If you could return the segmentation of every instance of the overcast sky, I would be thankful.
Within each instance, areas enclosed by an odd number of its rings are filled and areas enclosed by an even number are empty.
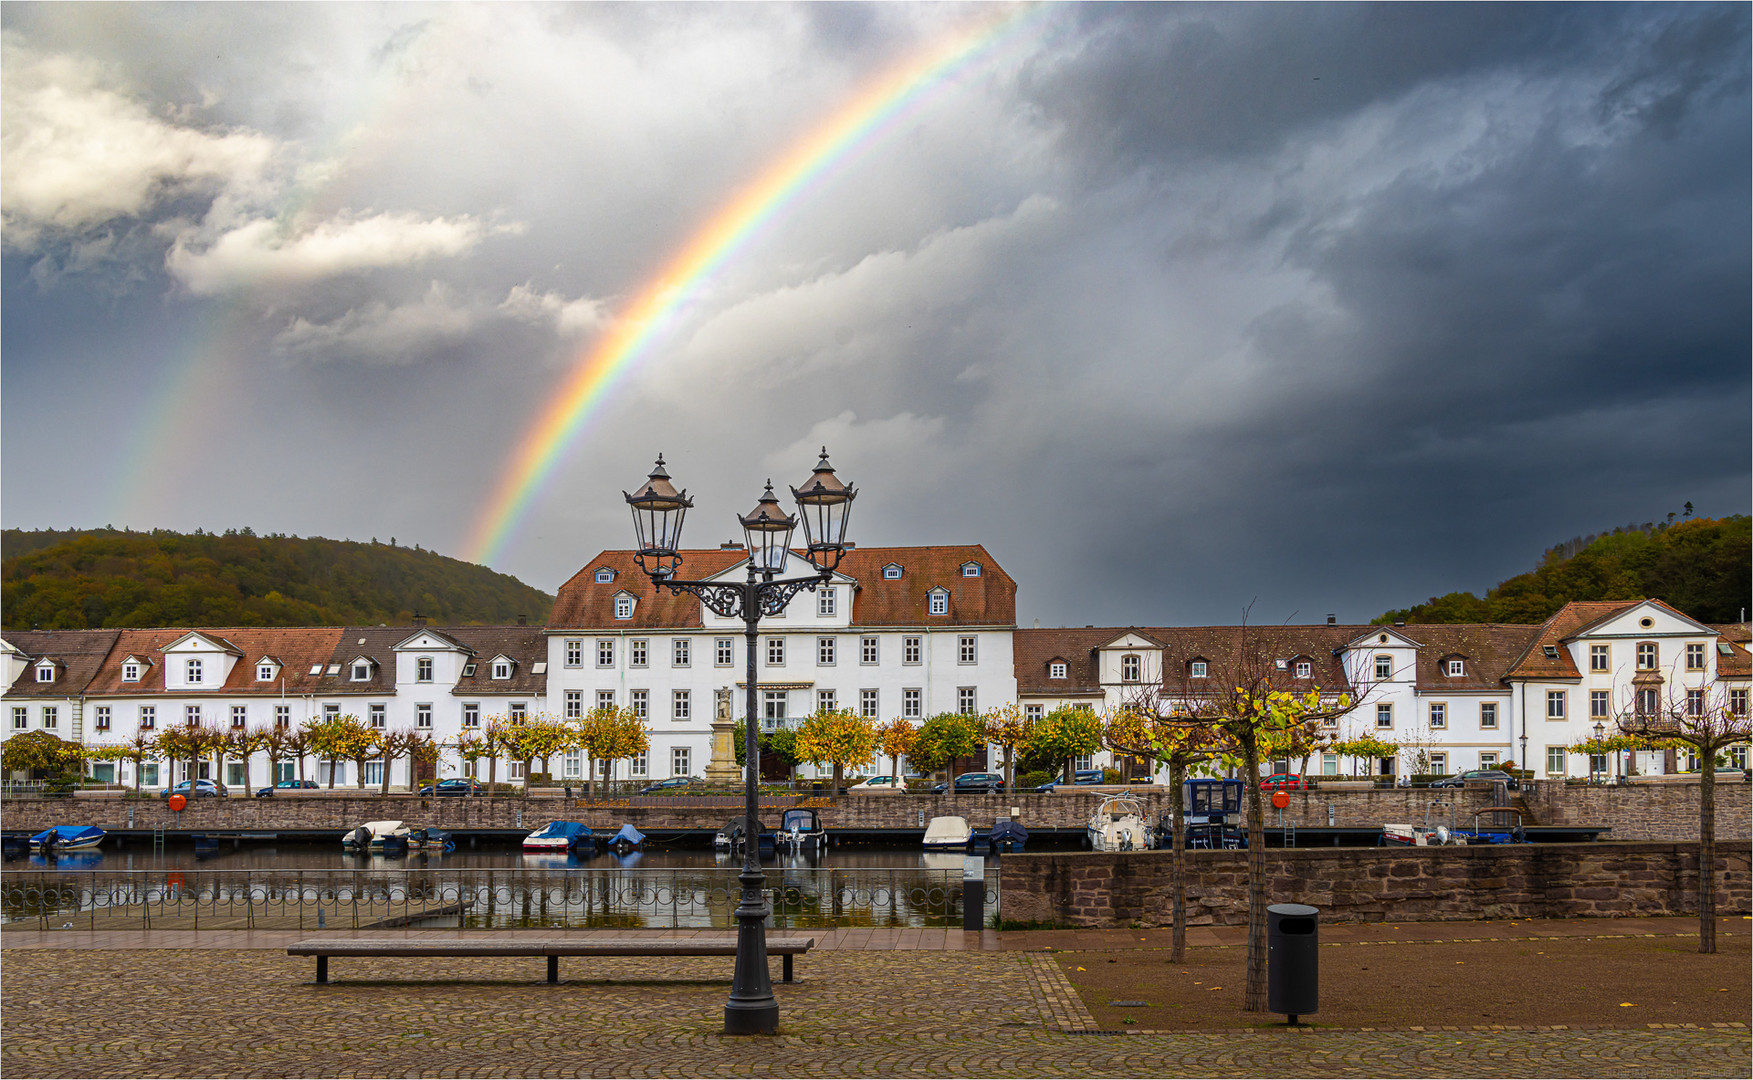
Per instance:
[[[659,451],[697,499],[686,540],[704,547],[732,538],[765,479],[801,484],[825,442],[842,477],[861,484],[852,535],[863,544],[983,543],[1019,582],[1023,625],[1232,623],[1252,601],[1255,621],[1358,620],[1453,589],[1485,590],[1567,537],[1677,512],[1748,513],[1750,495],[1749,10],[1747,6],[1090,5],[1047,10],[809,188],[703,285],[586,426],[494,567],[551,591],[597,550],[631,541],[624,500]],[[519,438],[577,361],[661,268],[747,184],[875,79],[992,10],[946,5],[6,5],[0,70],[0,211],[3,215],[3,523],[10,527],[232,528],[414,543],[459,557]]]

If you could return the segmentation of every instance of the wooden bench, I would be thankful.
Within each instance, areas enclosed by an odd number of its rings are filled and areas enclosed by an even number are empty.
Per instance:
[[[547,982],[558,983],[560,956],[735,956],[737,949],[736,939],[646,939],[632,938],[576,939],[460,939],[440,940],[355,938],[351,939],[309,939],[288,946],[288,956],[316,956],[316,983],[328,983],[328,960],[330,956],[377,957],[542,956],[547,957]],[[783,982],[792,983],[794,957],[813,948],[814,938],[767,938],[765,952],[782,956]]]

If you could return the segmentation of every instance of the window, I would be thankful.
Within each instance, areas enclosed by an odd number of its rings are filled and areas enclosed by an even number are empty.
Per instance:
[[[99,731],[108,731],[111,727],[111,706],[97,706],[94,719],[95,729]]]
[[[191,685],[198,685],[203,683],[203,662],[198,658],[191,658],[186,661],[185,668],[186,682]],[[41,680],[42,673],[39,668],[39,680]]]
[[[672,639],[672,666],[684,668],[691,666],[691,641],[687,638]]]
[[[152,729],[156,727],[156,706],[145,705],[139,707],[138,720],[138,726],[142,729]],[[21,714],[22,710],[15,710],[15,721],[17,712]],[[15,724],[15,726],[23,726]]]
[[[1079,771],[1089,771],[1094,768],[1093,755],[1089,754],[1076,756],[1074,763],[1074,768]]]
[[[860,663],[866,665],[874,665],[879,663],[880,653],[879,638],[875,636],[863,636],[861,640]]]
[[[1691,717],[1702,717],[1705,712],[1705,691],[1701,689],[1688,689],[1686,693],[1687,707],[1687,715]]]
[[[1643,642],[1636,645],[1637,669],[1641,671],[1654,670],[1658,665],[1658,652],[1657,645],[1652,642]]]
[[[614,667],[615,662],[615,643],[613,639],[598,639],[596,643],[596,666],[600,668]]]
[[[1604,690],[1591,690],[1590,695],[1590,719],[1604,719],[1610,715],[1610,704],[1611,692]]]
[[[1498,765],[1498,756],[1496,752],[1482,752],[1479,756],[1480,768],[1490,768]]]
[[[1595,672],[1606,672],[1610,670],[1610,646],[1603,644],[1597,644],[1590,647],[1590,671]]]
[[[1306,679],[1312,677],[1312,663],[1308,661],[1296,661],[1294,668],[1294,677],[1301,679]]]
[[[1321,758],[1321,773],[1325,776],[1338,776],[1338,755],[1334,753],[1322,753]]]
[[[416,704],[415,708],[416,716],[416,728],[430,729],[432,725],[432,704]]]
[[[976,687],[959,687],[957,693],[958,711],[962,714],[968,716],[977,715],[976,694]]]
[[[649,693],[645,690],[631,690],[629,696],[629,706],[641,721],[648,719],[648,703]]]
[[[837,694],[836,690],[818,690],[816,696],[816,703],[817,711],[832,711],[837,709]]]
[[[1067,666],[1065,662],[1059,661],[1055,661],[1049,663],[1049,678],[1054,679],[1063,679],[1067,677]]]
[[[1338,725],[1338,715],[1332,715],[1323,718],[1323,727],[1330,729],[1337,729]]]
[[[1392,679],[1393,665],[1392,657],[1388,655],[1377,655],[1374,663],[1375,679],[1379,681]]]
[[[514,702],[508,706],[508,719],[514,722],[523,721],[527,715],[526,703]]]
[[[722,667],[730,667],[733,663],[733,638],[716,638],[715,643],[715,666]]]
[[[1197,660],[1190,663],[1190,677],[1202,679],[1208,677],[1208,665],[1206,661],[1202,660]],[[1057,677],[1064,677],[1063,674]]]
[[[922,651],[922,638],[917,636],[908,636],[903,638],[903,650],[902,663],[908,665],[916,665],[921,663]]]
[[[971,635],[958,637],[958,663],[966,665],[977,664],[977,638]]]
[[[131,661],[123,664],[122,669],[122,680],[125,682],[135,682],[139,681],[140,673],[140,668],[139,664]]]
[[[189,705],[185,707],[185,722],[187,726],[198,726],[202,723],[201,706],[197,705]]]
[[[672,695],[672,720],[680,722],[689,720],[691,716],[691,690],[673,690]]]
[[[766,661],[768,666],[784,666],[785,660],[785,639],[781,637],[769,637],[766,643]]]
[[[230,726],[235,730],[247,727],[247,707],[243,705],[232,705],[230,711]]]
[[[818,616],[827,617],[835,616],[837,607],[836,592],[832,587],[825,587],[818,590],[817,599]]]
[[[594,575],[594,579],[596,583],[604,584],[613,583],[615,576],[614,571],[608,568],[604,567],[596,570]]]
[[[934,591],[929,596],[928,614],[935,616],[947,615],[949,596],[946,591]]]
[[[1548,720],[1562,720],[1566,718],[1567,710],[1567,692],[1560,690],[1547,692],[1547,708],[1546,713]]]
[[[573,750],[566,753],[563,759],[563,776],[567,779],[581,779],[583,772],[583,755],[581,751]]]
[[[1686,648],[1686,668],[1690,671],[1701,671],[1705,669],[1706,649],[1705,645],[1701,643],[1687,643]]]
[[[1128,654],[1121,659],[1121,677],[1123,682],[1139,682],[1141,677],[1141,659],[1138,655]]]
[[[1391,704],[1378,704],[1376,708],[1376,728],[1391,728],[1393,724],[1393,710]]]
[[[275,705],[274,710],[274,724],[276,728],[289,729],[291,709],[290,705]]]
[[[323,715],[325,720],[340,717],[340,705],[337,703],[324,703],[323,708]]]
[[[764,692],[764,698],[763,727],[768,730],[772,730],[781,725],[787,716],[788,693],[784,691],[777,691],[769,690]]]
[[[976,578],[981,576],[982,569],[979,563],[970,562],[962,565],[961,570],[962,576],[966,578]]]
[[[1546,774],[1561,776],[1567,773],[1568,765],[1568,749],[1563,746],[1547,746],[1546,751]]]
[[[1431,774],[1447,774],[1447,752],[1431,752],[1428,757],[1428,766]]]
[[[862,689],[860,693],[860,717],[875,719],[880,717],[879,704],[879,691],[875,689]]]
[[[1480,729],[1496,729],[1498,725],[1498,707],[1496,703],[1486,702],[1480,704]]]
[[[564,718],[569,720],[580,719],[583,715],[583,692],[579,690],[565,690],[564,695]]]
[[[1556,659],[1558,656],[1558,646],[1549,644],[1542,646],[1543,655],[1547,658]]]
[[[836,662],[836,639],[832,637],[821,637],[817,638],[818,654],[817,662],[819,666],[833,666]]]
[[[648,752],[641,752],[630,759],[630,775],[634,777],[646,777],[648,772]]]
[[[525,778],[525,763],[515,760],[509,763],[507,779],[511,781],[517,781]]]
[[[1646,716],[1653,716],[1659,711],[1659,700],[1657,691],[1651,688],[1641,688],[1636,691],[1636,710],[1639,715]]]
[[[1745,716],[1748,710],[1748,692],[1744,689],[1734,689],[1729,692],[1729,708],[1731,713],[1737,716]]]
[[[686,747],[672,748],[671,776],[687,776],[690,772],[690,749]]]
[[[579,639],[567,639],[564,643],[565,666],[571,668],[582,667],[583,642]]]
[[[510,679],[512,672],[512,666],[509,660],[501,659],[496,659],[493,663],[491,677],[496,680],[501,680]]]
[[[1024,715],[1026,720],[1033,721],[1042,719],[1044,715],[1044,706],[1039,704],[1030,704],[1024,706]]]
[[[642,638],[629,641],[628,658],[629,667],[646,667],[648,662],[648,642]]]
[[[472,729],[480,728],[480,712],[478,703],[464,703],[462,711],[462,727]]]
[[[356,660],[352,666],[351,675],[351,681],[368,681],[371,676],[371,666],[368,660]]]
[[[429,657],[419,657],[416,662],[416,682],[433,682],[433,660]]]
[[[463,665],[462,674],[465,677],[472,677],[475,675],[477,666],[475,663],[471,662]]]
[[[1728,751],[1731,767],[1745,771],[1748,766],[1748,754],[1749,748],[1747,744],[1730,747]]]
[[[46,706],[42,708],[42,727],[45,729],[55,729],[58,725],[58,707],[52,706]]]
[[[616,703],[614,690],[607,690],[599,689],[596,693],[596,708],[614,708]]]
[[[1459,659],[1451,659],[1447,661],[1446,670],[1447,675],[1451,677],[1460,677],[1464,675],[1464,671],[1465,665],[1463,660]]]
[[[13,707],[13,729],[28,729],[28,708],[24,707]]]
[[[381,785],[383,781],[384,762],[380,759],[366,762],[362,782],[369,785]]]
[[[918,718],[922,716],[922,691],[917,688],[903,689],[903,708],[902,713],[905,718]]]
[[[270,663],[263,663],[258,665],[257,672],[257,680],[265,682],[274,680],[275,674],[275,666]]]
[[[626,595],[620,595],[615,598],[614,611],[615,618],[619,620],[631,619],[634,608],[633,598]]]
[[[1446,703],[1430,703],[1428,712],[1429,720],[1429,727],[1434,730],[1441,730],[1446,729],[1447,714],[1446,709]]]
[[[888,564],[883,569],[883,578],[889,580],[897,580],[901,578],[902,574],[902,567],[895,564]]]

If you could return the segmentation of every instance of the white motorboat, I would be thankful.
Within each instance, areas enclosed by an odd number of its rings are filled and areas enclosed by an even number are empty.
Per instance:
[[[1151,840],[1145,825],[1142,807],[1138,799],[1128,796],[1110,796],[1104,798],[1091,818],[1087,829],[1090,846],[1094,851],[1130,851],[1147,849]]]
[[[343,835],[342,842],[343,850],[348,852],[397,853],[406,851],[413,830],[400,820],[380,820],[367,822]]]
[[[932,818],[928,824],[923,840],[923,845],[927,850],[966,849],[973,832],[965,818],[957,816],[941,816]]]

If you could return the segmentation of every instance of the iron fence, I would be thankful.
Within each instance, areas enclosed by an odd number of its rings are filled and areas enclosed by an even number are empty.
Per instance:
[[[159,929],[362,929],[395,927],[512,928],[733,928],[741,891],[734,867],[715,868],[637,869],[523,868],[519,869],[195,870],[54,870],[9,872],[0,877],[0,920],[10,927],[50,930]],[[772,928],[961,926],[963,893],[961,870],[920,868],[765,867]],[[987,870],[982,922],[990,922],[999,905],[997,869]]]

